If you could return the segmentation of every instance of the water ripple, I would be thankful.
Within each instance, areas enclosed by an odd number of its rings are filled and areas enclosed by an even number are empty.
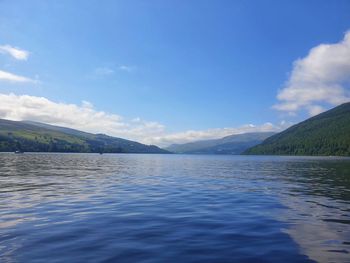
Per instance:
[[[78,154],[0,154],[0,238],[0,262],[186,262],[349,262],[350,242],[350,159],[344,158],[226,156],[167,155]]]

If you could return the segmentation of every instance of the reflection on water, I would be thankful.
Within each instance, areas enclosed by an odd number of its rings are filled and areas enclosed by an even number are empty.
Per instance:
[[[225,156],[147,155],[42,154],[0,154],[0,262],[201,262],[350,262],[350,159],[341,158]]]

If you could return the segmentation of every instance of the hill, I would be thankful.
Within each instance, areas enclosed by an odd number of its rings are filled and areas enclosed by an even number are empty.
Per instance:
[[[13,121],[0,119],[0,152],[21,150],[27,152],[93,152],[97,153],[101,152],[108,153],[169,153],[169,152],[153,145],[145,145],[137,142],[109,136],[102,134],[93,134],[68,128],[50,125],[42,123],[27,121]]]
[[[178,153],[195,154],[239,154],[251,147],[260,143],[265,139],[269,137],[275,133],[269,132],[261,132],[259,133],[249,133],[233,135],[227,136],[219,139],[207,140],[198,141],[189,143],[181,144],[173,144],[166,148],[168,150],[172,152]]]
[[[267,139],[262,143],[245,151],[244,154],[258,154],[281,155],[329,155],[350,156],[350,102],[336,107],[330,110],[308,119],[298,124],[291,127],[286,130]]]

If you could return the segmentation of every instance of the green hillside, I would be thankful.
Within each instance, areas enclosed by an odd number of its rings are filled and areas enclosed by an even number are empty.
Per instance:
[[[350,103],[346,103],[313,117],[291,127],[286,130],[267,139],[262,143],[245,151],[244,154],[259,154],[282,155],[329,155],[350,156]]]
[[[19,150],[27,152],[93,152],[97,153],[101,152],[108,153],[167,153],[169,152],[152,145],[146,145],[132,141],[100,134],[92,134],[68,128],[49,125],[41,123],[25,121],[13,121],[0,119],[0,152],[9,152]]]
[[[275,133],[271,132],[257,132],[255,133],[248,133],[232,135],[228,136],[218,139],[197,141],[189,143],[181,144],[174,144],[166,148],[168,150],[172,152],[178,153],[195,154],[239,154],[251,147],[260,143],[265,139],[269,137]]]

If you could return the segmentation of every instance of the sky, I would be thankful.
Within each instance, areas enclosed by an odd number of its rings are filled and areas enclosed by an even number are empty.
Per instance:
[[[332,0],[296,0],[292,1],[282,0],[226,0],[212,1],[200,0],[167,0],[83,1],[0,0],[0,118],[15,120],[31,120],[69,127],[95,133],[103,133],[159,146],[205,139],[218,138],[232,134],[260,131],[280,131],[295,123],[350,100],[350,1]]]

